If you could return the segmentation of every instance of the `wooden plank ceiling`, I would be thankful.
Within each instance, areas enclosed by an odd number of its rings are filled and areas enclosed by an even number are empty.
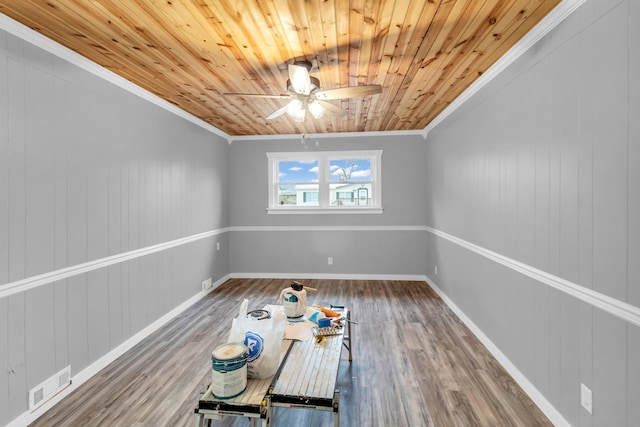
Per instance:
[[[373,131],[421,130],[562,0],[98,0],[0,0],[0,12],[41,33],[233,136]],[[264,118],[287,103],[286,99],[256,98],[225,96],[226,92],[286,94],[287,64],[301,60],[315,62],[310,75],[317,77],[323,90],[357,85],[380,84],[383,93],[330,102],[350,112],[345,118],[326,114],[318,120],[310,116],[302,123],[296,123],[286,114],[274,120]]]

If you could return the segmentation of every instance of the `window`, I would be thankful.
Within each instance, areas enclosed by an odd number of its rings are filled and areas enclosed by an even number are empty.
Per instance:
[[[336,195],[336,199],[340,201],[345,200],[352,202],[354,201],[354,192],[337,192]]]
[[[315,206],[317,206],[318,202],[318,191],[307,191],[303,192],[303,204],[311,204]]]
[[[268,163],[269,200],[268,213],[381,213],[381,162],[382,150],[375,151],[276,153],[267,153]]]

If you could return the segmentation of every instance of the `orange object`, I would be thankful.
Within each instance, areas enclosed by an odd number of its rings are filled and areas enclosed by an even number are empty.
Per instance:
[[[325,307],[319,306],[315,304],[313,304],[313,306],[321,311],[328,317],[340,317],[340,314],[337,312]]]

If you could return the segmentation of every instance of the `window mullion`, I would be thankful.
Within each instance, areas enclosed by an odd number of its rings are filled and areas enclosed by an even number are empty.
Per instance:
[[[269,206],[276,206],[278,198],[279,178],[279,168],[277,159],[268,156],[268,175],[269,185],[268,192]]]
[[[329,196],[328,175],[327,171],[328,165],[326,158],[322,157],[318,159],[318,181],[318,192],[319,190],[318,199],[319,205],[321,208],[325,208],[328,206]]]

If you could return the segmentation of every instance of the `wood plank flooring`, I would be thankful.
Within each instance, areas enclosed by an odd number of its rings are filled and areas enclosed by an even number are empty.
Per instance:
[[[341,397],[340,423],[341,427],[362,426],[550,426],[549,421],[485,348],[425,282],[413,281],[323,280],[299,280],[306,285],[319,289],[318,293],[309,293],[308,303],[329,303],[345,305],[351,309],[356,324],[353,330],[354,359],[350,365],[344,350],[338,380]],[[210,356],[212,348],[226,341],[232,320],[244,298],[249,298],[249,309],[261,308],[266,304],[275,303],[282,289],[289,285],[290,279],[231,279],[107,367],[34,422],[32,426],[191,426],[196,422],[193,411],[200,392],[210,381]],[[275,408],[273,421],[276,426],[333,426],[333,413],[297,409]],[[231,417],[225,420],[212,422],[214,426],[248,426],[248,419]]]

